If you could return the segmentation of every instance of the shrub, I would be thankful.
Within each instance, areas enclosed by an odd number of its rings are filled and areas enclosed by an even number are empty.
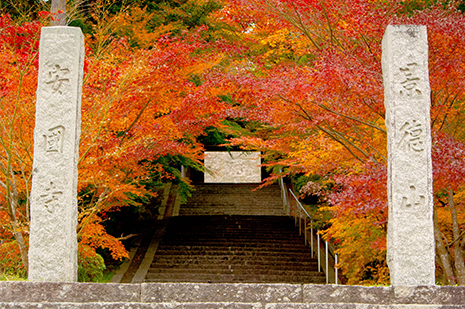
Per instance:
[[[78,254],[78,282],[99,282],[103,277],[103,273],[106,267],[103,258],[97,253],[96,253],[94,248],[87,246],[80,246]]]
[[[0,245],[0,275],[7,277],[12,277],[20,279],[27,279],[26,270],[21,259],[21,255],[18,243],[14,240],[9,240]]]

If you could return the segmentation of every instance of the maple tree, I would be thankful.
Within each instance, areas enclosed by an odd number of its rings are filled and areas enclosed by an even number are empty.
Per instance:
[[[182,181],[172,164],[201,165],[203,142],[214,136],[218,140],[229,138],[229,145],[263,152],[265,164],[274,171],[267,182],[289,175],[319,175],[301,187],[302,195],[318,196],[323,203],[314,216],[331,213],[330,221],[318,223],[327,228],[322,236],[336,244],[342,261],[339,266],[351,283],[381,284],[388,283],[389,275],[385,259],[387,219],[386,174],[386,143],[381,66],[381,38],[388,23],[411,23],[427,25],[430,44],[430,68],[432,95],[432,114],[436,245],[444,283],[464,284],[463,250],[465,246],[464,233],[464,147],[463,120],[465,51],[463,34],[464,16],[456,10],[462,2],[409,1],[383,0],[376,1],[252,0],[225,0],[221,2],[202,0],[152,2],[139,0],[126,7],[122,1],[91,1],[82,9],[89,17],[76,14],[69,23],[81,26],[86,34],[86,52],[79,168],[79,241],[80,261],[98,269],[102,267],[95,249],[99,247],[107,248],[116,260],[128,254],[119,240],[104,229],[105,214],[128,205],[137,206],[155,194],[149,184],[154,181]],[[1,164],[2,197],[0,201],[1,239],[8,241],[0,247],[3,257],[20,243],[15,256],[21,255],[26,266],[28,222],[28,197],[32,159],[32,138],[37,68],[37,47],[40,27],[48,23],[49,15],[45,14],[39,22],[22,23],[26,18],[0,16],[0,75],[7,77],[0,82],[1,132]]]
[[[4,77],[0,83],[0,117],[2,121],[0,132],[1,153],[0,158],[0,185],[2,189],[0,199],[1,224],[0,231],[3,239],[6,235],[13,235],[18,245],[23,263],[27,268],[27,246],[25,236],[28,226],[29,217],[27,199],[30,186],[32,159],[32,138],[34,110],[34,89],[37,82],[37,62],[38,34],[40,30],[40,22],[27,23],[20,27],[11,24],[11,20],[6,16],[0,16],[0,52],[1,60],[0,73]]]
[[[123,12],[108,16],[103,13],[95,21],[93,33],[86,37],[86,53],[82,105],[82,127],[80,147],[78,195],[79,199],[78,236],[81,263],[94,264],[88,267],[100,268],[95,248],[107,248],[115,260],[127,257],[127,252],[119,239],[107,233],[104,227],[102,217],[105,213],[129,205],[138,205],[149,197],[156,194],[147,183],[178,180],[186,183],[181,188],[188,190],[188,183],[173,171],[169,160],[159,160],[164,157],[182,157],[179,161],[199,168],[202,157],[202,145],[195,140],[207,127],[216,126],[220,119],[210,115],[224,106],[207,80],[199,86],[191,79],[195,76],[200,77],[223,58],[201,35],[206,29],[201,27],[171,35],[165,26],[151,32],[151,38],[147,42],[145,37],[133,37],[135,45],[126,38],[127,25],[121,22]],[[1,16],[1,68],[4,78],[1,85],[2,151],[2,195],[0,217],[2,221],[1,238],[4,242],[1,246],[2,258],[18,242],[22,258],[22,274],[27,267],[28,197],[32,164],[32,137],[34,118],[35,89],[37,84],[38,46],[40,28],[48,22],[49,14],[43,14],[43,20],[31,23],[16,23],[7,15]],[[135,22],[143,26],[149,16],[143,10],[133,9],[130,14],[141,17]],[[7,258],[2,261],[8,264],[12,260]]]
[[[386,283],[389,279],[385,258],[385,244],[387,220],[386,175],[386,143],[381,66],[381,40],[386,26],[390,23],[410,23],[427,25],[430,45],[430,70],[432,94],[432,126],[435,138],[433,155],[436,205],[441,205],[441,194],[450,187],[460,191],[463,186],[461,167],[463,163],[461,121],[464,100],[463,93],[464,44],[462,34],[464,16],[456,10],[458,3],[439,4],[427,3],[418,10],[399,1],[313,1],[259,0],[251,1],[231,0],[219,16],[232,27],[252,51],[249,57],[235,63],[236,70],[228,72],[228,80],[237,87],[230,87],[231,96],[241,107],[235,113],[247,121],[257,121],[263,124],[260,129],[232,141],[232,145],[240,145],[245,149],[262,150],[269,165],[287,167],[284,173],[272,175],[268,181],[290,174],[317,174],[332,183],[327,193],[327,207],[321,208],[332,213],[331,225],[324,233],[325,238],[337,242],[342,261],[339,266],[349,278],[349,283]],[[462,237],[458,213],[448,224],[443,220],[437,230],[449,229],[454,236],[449,238],[441,267],[450,266],[446,278],[451,283],[465,284],[460,278],[462,259],[460,254]],[[450,154],[443,164],[444,151]],[[451,172],[460,175],[451,179]],[[462,207],[458,199],[458,211]],[[451,210],[454,204],[448,203]]]

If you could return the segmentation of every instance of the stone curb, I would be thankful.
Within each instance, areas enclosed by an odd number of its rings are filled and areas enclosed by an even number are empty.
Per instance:
[[[151,265],[159,245],[161,241],[167,225],[170,218],[166,218],[160,221],[161,223],[157,230],[153,236],[149,246],[145,255],[138,269],[134,275],[132,279],[131,283],[142,283],[144,280]]]
[[[61,283],[39,282],[0,282],[0,308],[126,308],[267,308],[271,309],[288,308],[378,308],[382,309],[393,308],[465,308],[465,287],[447,286],[394,287],[373,287],[355,286],[280,284],[226,284],[184,283],[101,284],[97,283]]]
[[[440,309],[459,309],[465,307],[462,305],[447,305],[443,306],[433,305],[378,305],[356,304],[338,304],[316,303],[311,304],[293,303],[286,304],[280,303],[271,303],[267,304],[257,303],[217,303],[213,302],[191,303],[177,303],[173,302],[165,303],[107,303],[95,302],[93,303],[0,303],[3,309],[94,309],[219,309],[217,308],[226,309],[322,309],[320,308],[329,309]]]

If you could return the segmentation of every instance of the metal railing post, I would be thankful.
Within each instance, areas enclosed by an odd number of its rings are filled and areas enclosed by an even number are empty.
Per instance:
[[[308,217],[304,216],[304,244],[306,245],[308,244],[307,237],[308,230],[307,229],[307,218]]]
[[[317,241],[318,253],[317,251],[318,255],[318,272],[321,272],[321,266],[320,251],[320,236],[317,230]]]
[[[297,207],[298,206],[294,207],[294,215],[295,225],[297,228]]]
[[[295,226],[299,228],[299,236],[304,232],[304,239],[305,245],[310,245],[311,251],[311,258],[314,258],[315,251],[314,248],[314,241],[313,237],[314,233],[314,223],[312,218],[307,211],[300,202],[294,193],[289,187],[289,192],[286,191],[286,198],[288,209],[288,213],[291,218],[294,217],[295,222]],[[337,265],[338,261],[338,256],[334,247],[327,241],[325,241],[325,266],[326,284],[329,284],[329,251],[331,251],[334,256],[335,263],[334,265],[335,279],[335,283],[338,284],[338,270]],[[316,232],[317,238],[317,250],[318,268],[318,272],[322,272],[323,270],[321,258],[322,250],[321,246],[322,242],[320,238],[319,230],[317,228]],[[311,227],[307,228],[307,218],[309,219],[310,226]],[[310,244],[308,240],[309,234],[308,228],[310,231]],[[291,205],[291,201],[296,204],[293,206]],[[299,223],[296,221],[299,220]]]
[[[328,260],[328,241],[325,241],[325,258],[326,274],[326,284],[330,283],[329,282],[329,268],[328,263],[329,265]]]
[[[181,178],[185,178],[186,177],[186,173],[184,165],[181,165],[181,172],[180,170],[181,174]]]
[[[311,220],[310,236],[311,248],[311,256],[313,259],[314,255],[314,249],[313,232],[313,220]]]

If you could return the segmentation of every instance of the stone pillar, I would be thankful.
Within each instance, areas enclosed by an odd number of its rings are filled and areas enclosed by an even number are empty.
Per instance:
[[[388,186],[389,216],[387,242],[387,260],[390,271],[391,285],[396,286],[435,285],[435,246],[433,222],[433,204],[430,117],[430,91],[428,67],[428,48],[426,27],[413,25],[389,26],[385,31],[382,44],[382,64],[385,93],[386,125],[388,136]]]
[[[32,185],[30,199],[31,218],[30,229],[29,266],[29,281],[77,282],[77,185],[78,177],[77,164],[79,156],[78,150],[80,135],[81,98],[84,54],[84,37],[79,27],[42,27],[39,51],[39,65],[34,142],[34,155]]]

